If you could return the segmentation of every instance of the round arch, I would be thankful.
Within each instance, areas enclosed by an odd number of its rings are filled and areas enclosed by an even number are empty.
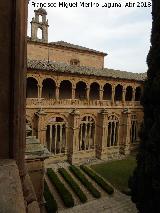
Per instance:
[[[111,100],[112,94],[112,85],[108,83],[106,83],[103,88],[103,100]]]
[[[91,82],[90,89],[89,98],[92,100],[99,100],[100,96],[100,86],[97,82],[93,82],[92,84]]]
[[[132,101],[133,92],[133,88],[131,86],[127,86],[126,91],[125,97],[125,101]]]
[[[142,94],[141,87],[136,87],[135,96],[135,101],[140,101],[141,97],[141,92]]]
[[[60,99],[72,99],[72,83],[68,80],[63,80],[62,82],[61,80],[59,91],[59,95]]]
[[[123,86],[119,84],[115,87],[115,101],[122,101],[122,100]]]
[[[31,77],[28,77],[27,80],[26,96],[28,98],[38,98],[38,82],[35,78]]]
[[[54,80],[50,78],[47,78],[43,80],[42,85],[43,83],[42,92],[42,98],[55,98],[56,94],[56,84]]]
[[[75,94],[76,99],[80,99],[81,100],[86,99],[86,95],[87,87],[86,83],[82,81],[80,81],[76,83],[76,87]]]

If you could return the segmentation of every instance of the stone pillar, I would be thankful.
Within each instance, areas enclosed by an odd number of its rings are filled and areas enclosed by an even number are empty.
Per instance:
[[[122,103],[125,104],[125,100],[126,92],[126,88],[123,88],[122,93]]]
[[[135,96],[136,90],[137,89],[133,88],[132,95],[132,102],[136,101],[135,100]]]
[[[130,154],[130,138],[131,122],[131,113],[129,109],[124,109],[123,113],[122,111],[123,121],[123,136],[122,143],[120,149],[121,154],[127,155]]]
[[[103,89],[101,87],[100,92],[100,99],[102,102],[103,98]]]
[[[37,117],[38,127],[38,138],[41,144],[45,146],[46,146],[46,127],[44,126],[46,113],[41,109],[36,113],[35,113]]]
[[[60,85],[56,86],[56,100],[59,100],[59,86]]]
[[[74,163],[74,159],[75,155],[78,150],[79,142],[79,122],[80,114],[78,110],[77,109],[73,109],[70,114],[71,118],[70,136],[70,146],[68,152],[68,159],[70,163]]]
[[[40,86],[38,83],[37,87],[38,85],[38,99],[42,98],[42,89],[43,85],[41,84]]]
[[[88,85],[86,89],[86,95],[88,101],[89,99],[90,87]]]
[[[75,99],[75,93],[76,87],[72,87],[72,99]]]
[[[107,109],[102,109],[102,111],[100,113],[100,127],[98,136],[99,140],[98,139],[99,143],[97,143],[96,150],[96,157],[101,159],[102,158],[106,158],[102,156],[105,154],[105,150],[104,150],[107,146],[107,138],[108,124],[107,126],[108,122],[108,113]]]
[[[113,106],[115,101],[115,99],[114,101],[115,97],[115,86],[113,84],[112,89],[112,93],[111,102]]]

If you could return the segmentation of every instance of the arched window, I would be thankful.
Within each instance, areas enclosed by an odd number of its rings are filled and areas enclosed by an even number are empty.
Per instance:
[[[112,86],[110,84],[106,83],[103,88],[104,92],[103,90],[103,100],[111,100],[112,94]]]
[[[38,28],[37,33],[37,38],[41,40],[43,37],[43,30],[40,28]]]
[[[126,89],[125,100],[128,101],[132,101],[133,90],[131,86],[128,86]]]
[[[94,143],[95,127],[95,123],[93,118],[89,116],[85,116],[82,120],[80,125],[79,140],[79,151],[83,150],[87,150],[94,149]]]
[[[131,124],[130,137],[131,143],[135,143],[137,140],[137,136],[138,132],[137,127],[137,120],[136,115],[132,115],[131,118]]]
[[[140,101],[141,95],[141,88],[139,87],[136,88],[135,97],[135,101]]]
[[[119,122],[118,118],[114,115],[111,115],[108,120],[108,132],[107,143],[107,147],[116,146],[118,145],[118,136]]]
[[[27,77],[27,82],[26,97],[29,98],[38,98],[38,88],[37,84],[38,84],[37,80],[31,77],[29,77],[28,79]]]
[[[71,59],[70,62],[71,65],[74,65],[79,66],[80,65],[80,61],[77,59]]]
[[[43,20],[43,19],[42,15],[39,15],[39,22],[42,22]]]
[[[86,92],[87,88],[86,83],[85,83],[81,81],[76,84],[76,88],[75,93],[76,99],[80,99],[81,100],[86,99]]]
[[[122,97],[123,87],[121,85],[117,85],[115,89],[115,101],[122,101]]]
[[[90,92],[89,96],[91,100],[99,100],[99,93],[100,87],[98,83],[95,82],[91,84],[90,87]]]
[[[55,82],[51,79],[47,78],[49,79],[45,79],[43,82],[42,94],[42,98],[55,98],[56,86]]]
[[[47,147],[49,151],[56,155],[56,154],[65,153],[66,145],[66,125],[65,120],[59,117],[52,117],[48,122],[46,133],[46,135]]]
[[[72,97],[72,83],[70,81],[66,80],[62,81],[60,84],[59,93],[60,99],[71,99]]]

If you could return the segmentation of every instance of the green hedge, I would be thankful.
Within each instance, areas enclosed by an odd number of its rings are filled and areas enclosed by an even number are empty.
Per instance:
[[[91,182],[88,181],[88,180],[83,174],[80,170],[80,169],[75,166],[73,166],[73,165],[69,167],[71,171],[81,182],[88,190],[89,191],[90,191],[92,195],[96,198],[100,198],[101,196],[100,192],[93,186]]]
[[[59,172],[65,180],[70,186],[73,190],[77,196],[78,196],[82,203],[85,203],[87,201],[87,197],[86,196],[83,192],[78,185],[67,171],[63,168],[59,168],[58,170]]]
[[[114,192],[114,190],[112,186],[111,186],[101,177],[88,167],[84,165],[81,165],[80,168],[90,177],[100,186],[109,194],[113,194]]]
[[[61,182],[59,178],[54,171],[50,168],[47,169],[47,174],[52,183],[56,188],[56,189],[61,197],[66,207],[73,207],[74,205],[74,200],[71,193],[67,190],[63,183]]]
[[[57,203],[50,191],[48,186],[45,180],[44,183],[44,190],[43,194],[46,202],[45,205],[47,212],[48,213],[53,213],[57,212],[58,208]]]

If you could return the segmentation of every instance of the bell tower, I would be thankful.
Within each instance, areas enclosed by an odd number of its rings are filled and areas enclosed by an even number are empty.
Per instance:
[[[48,43],[48,29],[49,25],[48,24],[48,20],[46,20],[47,13],[45,9],[40,8],[39,9],[34,11],[35,13],[35,17],[32,18],[31,25],[31,39],[32,41],[36,41],[41,42]]]

